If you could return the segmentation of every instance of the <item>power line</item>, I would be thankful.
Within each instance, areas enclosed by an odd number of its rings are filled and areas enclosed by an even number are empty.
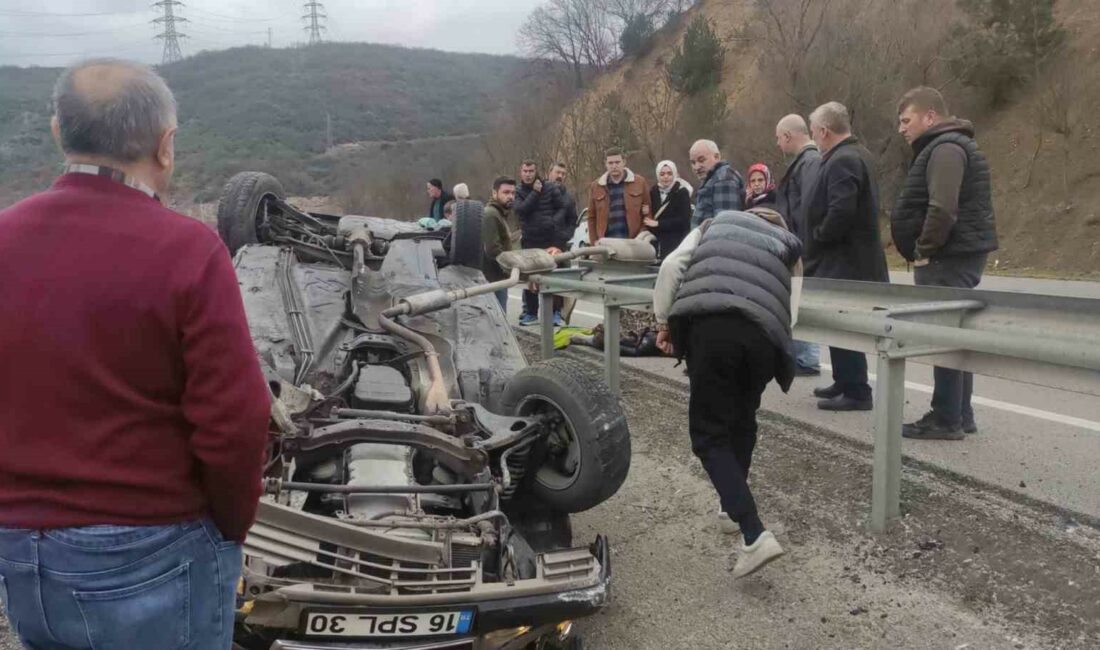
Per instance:
[[[185,39],[186,35],[177,31],[176,24],[186,22],[186,18],[176,15],[175,8],[182,7],[183,3],[178,0],[160,0],[152,5],[164,11],[163,16],[153,19],[154,23],[163,24],[164,31],[155,37],[164,40],[164,48],[162,60],[162,64],[168,64],[183,59],[179,43],[180,37]]]
[[[323,4],[315,0],[311,0],[303,5],[304,9],[308,12],[301,17],[308,22],[305,29],[309,34],[309,44],[311,45],[323,42],[321,32],[327,29],[321,24],[322,20],[327,18],[327,15],[323,13]]]

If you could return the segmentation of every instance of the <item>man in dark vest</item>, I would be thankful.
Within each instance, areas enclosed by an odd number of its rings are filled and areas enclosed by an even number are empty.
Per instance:
[[[733,572],[736,579],[748,575],[784,553],[776,538],[762,525],[747,479],[757,436],[756,415],[765,386],[774,378],[785,392],[794,378],[791,289],[792,277],[801,273],[801,245],[774,210],[755,207],[748,212],[724,211],[693,230],[662,264],[655,287],[654,310],[658,325],[658,346],[663,352],[686,358],[690,382],[689,431],[693,449],[719,495],[722,511],[739,526],[744,542]]]
[[[811,193],[804,198],[806,227],[804,263],[807,277],[876,282],[889,282],[889,276],[880,236],[878,218],[878,189],[870,154],[852,134],[848,109],[838,102],[829,102],[817,108],[810,116],[811,135],[822,152],[821,168]],[[833,385],[814,389],[814,395],[820,398],[817,408],[834,411],[871,410],[873,406],[866,356],[862,352],[830,347]]]
[[[988,163],[974,139],[975,130],[970,122],[950,117],[943,96],[935,88],[919,87],[906,93],[898,104],[899,131],[912,147],[915,156],[891,217],[892,237],[899,252],[914,265],[914,280],[916,285],[974,288],[980,281],[989,253],[998,248],[991,191],[991,175]],[[971,401],[973,378],[971,373],[936,367],[931,411],[919,420],[903,427],[903,435],[908,438],[958,440],[977,431]]]

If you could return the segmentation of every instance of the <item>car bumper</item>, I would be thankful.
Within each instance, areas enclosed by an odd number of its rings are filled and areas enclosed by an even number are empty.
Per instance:
[[[275,640],[269,650],[373,650],[377,649],[406,650],[508,650],[526,648],[528,644],[543,638],[568,636],[571,626],[568,622],[596,613],[607,603],[610,591],[611,571],[609,546],[602,535],[587,549],[598,563],[598,574],[583,584],[574,583],[567,588],[551,591],[541,588],[542,593],[528,593],[512,597],[480,599],[476,591],[461,595],[465,598],[447,598],[446,608],[476,611],[472,633],[464,636],[430,640],[315,638],[297,640],[297,634],[286,633],[288,638]],[[263,618],[268,618],[272,607],[285,608],[278,619],[300,618],[305,611],[356,611],[357,606],[349,598],[334,603],[331,598],[320,597],[305,599],[282,599],[278,602],[257,603]],[[387,603],[383,608],[416,611],[418,607],[412,603],[398,605]],[[364,603],[359,610],[377,609],[379,605]],[[525,580],[514,584],[516,590],[523,590]],[[424,603],[438,608],[442,603]],[[256,623],[250,615],[248,623]]]

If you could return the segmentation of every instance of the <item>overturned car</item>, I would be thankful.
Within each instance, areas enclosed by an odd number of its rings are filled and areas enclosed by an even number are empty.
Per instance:
[[[254,341],[274,396],[273,433],[258,520],[247,537],[235,644],[246,649],[399,648],[435,649],[580,648],[570,621],[594,613],[606,602],[611,571],[607,541],[600,535],[588,545],[574,546],[568,513],[591,509],[614,494],[626,478],[630,460],[630,437],[623,411],[601,380],[579,365],[560,358],[528,366],[492,292],[519,282],[526,274],[550,270],[559,262],[540,250],[511,255],[511,280],[487,285],[481,271],[481,204],[460,200],[450,232],[427,231],[414,224],[363,216],[336,216],[302,211],[287,203],[281,185],[270,175],[244,171],[226,184],[218,209],[218,230],[232,253]],[[566,255],[611,254],[605,249],[587,249]]]

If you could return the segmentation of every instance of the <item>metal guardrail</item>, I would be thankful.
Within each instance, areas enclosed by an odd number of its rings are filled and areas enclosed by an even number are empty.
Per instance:
[[[877,368],[874,425],[873,477],[870,528],[879,533],[900,516],[901,433],[905,395],[905,361],[916,356],[934,365],[1100,397],[1100,300],[1017,293],[805,278],[794,338],[875,355]],[[541,292],[542,314],[550,313],[553,295],[602,300],[604,308],[605,342],[619,341],[619,311],[624,307],[650,310],[657,267],[632,264],[582,262],[580,266],[533,277]],[[605,345],[605,374],[612,392],[619,394],[619,345]],[[552,320],[544,318],[540,329],[543,359],[554,355]]]

